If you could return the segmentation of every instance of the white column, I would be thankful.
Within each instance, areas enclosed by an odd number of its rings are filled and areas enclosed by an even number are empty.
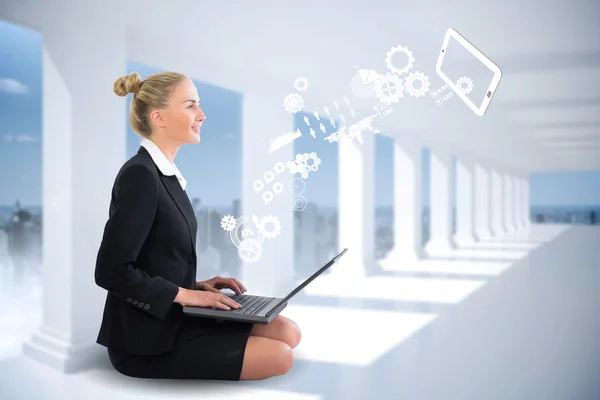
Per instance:
[[[502,175],[503,181],[503,222],[504,228],[506,232],[511,232],[517,229],[514,223],[514,214],[515,210],[514,206],[515,200],[514,194],[515,194],[514,188],[513,177],[511,172],[507,171]]]
[[[430,239],[426,246],[427,252],[444,251],[456,247],[453,238],[452,220],[453,214],[454,186],[453,172],[454,172],[452,156],[440,150],[432,150],[430,160],[431,160],[430,171],[430,208],[431,212],[430,217]]]
[[[531,222],[530,215],[530,181],[529,174],[523,178],[522,188],[523,186],[523,197],[524,215],[524,222],[526,227],[530,226]]]
[[[491,172],[489,168],[480,162],[475,162],[475,169],[475,234],[478,239],[485,239],[489,238],[493,235],[491,229]]]
[[[522,211],[523,213],[521,198],[521,178],[519,174],[515,174],[512,176],[513,182],[513,225],[518,231],[522,226],[521,222],[522,220]]]
[[[456,159],[456,220],[456,233],[454,237],[455,241],[458,245],[467,245],[475,243],[477,239],[475,234],[476,228],[476,221],[475,170],[475,163],[465,157]]]
[[[422,174],[422,147],[417,143],[405,137],[394,137],[394,169],[393,173],[394,185],[394,247],[385,259],[398,263],[415,261],[425,256],[422,243],[423,217],[422,187],[423,183]]]
[[[503,198],[503,182],[502,175],[497,167],[493,167],[491,170],[491,214],[492,222],[491,231],[494,236],[498,236],[504,234],[506,231],[504,225],[504,221],[503,217],[504,213]]]
[[[516,193],[515,200],[517,212],[516,219],[516,226],[520,229],[526,226],[527,213],[527,209],[525,203],[525,190],[524,186],[525,182],[524,174],[517,174],[515,177],[515,185]]]
[[[341,260],[339,265],[332,266],[332,272],[349,277],[362,277],[369,274],[374,261],[374,136],[368,132],[363,135],[364,139],[363,145],[356,141],[341,140],[339,144],[339,164],[338,168],[339,184],[339,211],[338,218],[339,240],[338,239],[339,249],[348,248],[348,254]]]
[[[294,123],[293,116],[283,108],[283,99],[288,92],[289,88],[262,88],[257,84],[256,90],[247,90],[243,96],[242,193],[242,215],[236,217],[248,216],[249,222],[242,230],[248,228],[257,233],[257,229],[251,219],[253,214],[260,218],[271,214],[280,220],[282,229],[279,235],[273,239],[266,238],[262,243],[262,254],[257,262],[241,262],[242,279],[249,292],[262,295],[275,296],[285,295],[293,279],[294,271],[294,211],[292,201],[292,193],[288,183],[293,176],[287,166],[282,172],[280,167],[295,158],[293,142],[269,154],[269,142],[284,133],[293,131]],[[255,181],[261,181],[264,187],[257,192],[254,185]],[[269,197],[265,192],[270,192],[273,196],[271,201],[265,202]],[[310,186],[310,175],[306,184]]]
[[[68,10],[53,10],[53,18],[43,18],[40,27],[44,36],[42,94],[43,108],[43,177],[43,265],[42,269],[43,305],[41,326],[23,346],[24,355],[66,372],[78,370],[102,353],[106,357],[106,349],[95,344],[102,315],[106,292],[95,284],[94,277],[95,261],[106,221],[114,179],[126,156],[125,100],[116,96],[112,90],[114,80],[126,73],[126,47],[125,26],[117,19],[110,22],[110,29],[106,28],[107,17],[101,11],[92,13],[88,7],[82,7],[77,18],[73,18]],[[82,32],[87,32],[86,37],[82,40]],[[41,15],[43,10],[34,10]]]

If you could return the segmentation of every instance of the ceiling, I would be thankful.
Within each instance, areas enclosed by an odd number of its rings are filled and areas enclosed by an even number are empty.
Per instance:
[[[405,95],[394,107],[394,112],[378,123],[384,135],[416,135],[427,147],[478,157],[522,171],[579,170],[600,169],[600,3],[596,0],[540,0],[518,1],[465,0],[460,2],[434,1],[327,1],[305,0],[298,2],[267,0],[248,2],[220,2],[201,0],[178,0],[167,7],[163,0],[108,0],[98,3],[104,14],[127,21],[129,56],[163,61],[161,68],[185,64],[198,73],[194,78],[202,80],[208,70],[228,71],[217,84],[240,90],[251,84],[293,91],[292,81],[299,76],[308,77],[309,88],[305,96],[307,108],[321,110],[348,95],[359,115],[372,115],[375,101],[354,97],[349,83],[358,68],[373,69],[380,73],[388,72],[385,62],[386,53],[392,46],[407,46],[415,58],[414,69],[428,75],[432,91],[445,83],[436,73],[435,66],[446,29],[455,28],[502,69],[502,80],[486,114],[479,118],[456,96],[438,108],[429,94],[419,98]]]
[[[385,55],[391,47],[401,45],[409,47],[415,59],[415,68],[428,76],[433,90],[444,84],[434,70],[445,31],[452,26],[497,64],[502,70],[502,80],[486,114],[479,118],[456,96],[438,108],[430,96],[415,98],[406,96],[397,103],[393,113],[379,124],[383,132],[390,135],[417,135],[428,147],[479,157],[522,171],[575,170],[600,169],[600,2],[592,0],[567,1],[557,0],[510,1],[503,2],[466,0],[459,3],[442,1],[321,1],[283,2],[274,0],[236,3],[181,0],[178,7],[162,8],[159,0],[129,0],[128,6],[139,13],[131,27],[145,36],[189,46],[190,56],[200,64],[207,61],[237,70],[240,76],[258,74],[269,79],[291,83],[298,75],[307,77],[315,97],[330,106],[334,100],[340,103],[344,95],[351,98],[359,115],[370,115],[375,101],[353,98],[350,83],[357,68],[371,68],[380,73],[386,72]],[[156,26],[169,27],[160,31],[160,39],[156,36]],[[317,102],[307,102],[316,109],[322,109]]]

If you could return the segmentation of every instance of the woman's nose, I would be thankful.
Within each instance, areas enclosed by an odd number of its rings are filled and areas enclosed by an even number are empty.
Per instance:
[[[198,118],[201,122],[202,121],[206,119],[206,115],[204,113],[201,109],[199,109],[199,113],[197,115],[197,120]]]

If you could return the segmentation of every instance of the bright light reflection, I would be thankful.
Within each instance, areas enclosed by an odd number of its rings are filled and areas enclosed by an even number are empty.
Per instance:
[[[454,304],[462,301],[485,284],[484,280],[431,278],[374,276],[370,277],[351,277],[343,276],[339,270],[336,275],[323,275],[311,282],[303,291],[307,295],[386,300]]]
[[[437,318],[436,314],[431,314],[332,307],[289,305],[281,314],[299,323],[302,333],[302,340],[294,352],[296,358],[305,360],[341,364],[350,364],[360,366],[367,366]]]
[[[457,275],[490,276],[490,277],[499,275],[512,266],[512,262],[496,262],[457,260],[443,260],[427,259],[411,262],[397,262],[392,259],[379,261],[383,270],[389,272],[404,272],[427,273],[433,273]]]

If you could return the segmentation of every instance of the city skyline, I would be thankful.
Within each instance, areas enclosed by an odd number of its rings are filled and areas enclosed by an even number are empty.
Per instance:
[[[0,59],[4,60],[0,68],[0,118],[3,122],[0,128],[0,206],[12,206],[18,199],[24,207],[40,207],[42,186],[41,144],[42,118],[42,35],[37,32],[0,21],[0,37],[11,40],[0,40]],[[207,118],[203,128],[201,143],[197,146],[182,146],[175,162],[189,182],[188,197],[200,197],[208,207],[220,207],[241,198],[242,188],[241,176],[242,116],[243,94],[193,80],[197,86]],[[531,207],[574,206],[595,206],[600,204],[600,171],[535,173],[531,175],[530,203]],[[311,137],[303,120],[304,113],[295,114],[295,125],[302,130],[304,136],[293,143],[297,152],[317,151],[322,162],[319,172],[311,175],[307,183],[307,200],[317,204],[322,208],[337,208],[338,194],[337,146],[321,139],[325,135],[317,129],[317,140]],[[375,145],[375,207],[391,207],[393,200],[393,139],[378,134]],[[141,138],[133,133],[128,123],[129,95],[125,102],[123,121],[127,127],[127,159],[137,152]],[[429,151],[423,149],[423,207],[429,206]],[[129,62],[123,73],[138,71],[143,78],[160,70],[144,65]],[[268,136],[275,137],[282,132],[270,132]],[[328,133],[334,132],[328,125]]]

